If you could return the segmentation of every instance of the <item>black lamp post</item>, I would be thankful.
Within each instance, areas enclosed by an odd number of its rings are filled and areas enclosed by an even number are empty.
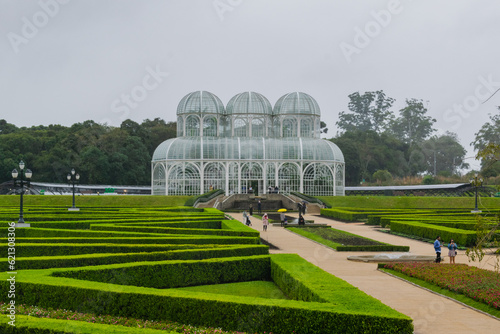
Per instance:
[[[73,199],[72,208],[69,208],[68,211],[79,211],[79,208],[76,208],[75,205],[75,184],[78,183],[80,176],[78,173],[77,174],[74,168],[71,171],[67,176],[68,183],[72,184],[72,189]]]
[[[472,211],[470,212],[475,213],[480,213],[483,211],[478,210],[478,188],[482,186],[483,180],[484,179],[478,178],[478,174],[476,173],[474,177],[475,178],[470,179],[471,186],[472,185],[475,189],[475,209]]]
[[[25,164],[22,160],[21,160],[19,164],[20,172],[18,172],[16,168],[12,171],[12,175],[13,181],[15,187],[19,187],[21,188],[20,197],[20,212],[19,216],[18,223],[24,223],[23,212],[23,201],[24,187],[25,183],[29,188],[30,182],[30,180],[32,176],[32,171],[29,169],[24,170]]]

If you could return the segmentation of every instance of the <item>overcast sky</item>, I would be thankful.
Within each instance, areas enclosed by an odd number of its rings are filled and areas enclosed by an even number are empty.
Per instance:
[[[470,145],[476,133],[500,104],[500,92],[484,103],[500,86],[499,53],[500,1],[390,1],[196,0],[0,0],[0,117],[17,126],[60,124],[69,125],[87,120],[118,126],[127,117],[137,122],[158,117],[175,122],[177,104],[184,95],[197,90],[206,90],[215,94],[226,104],[232,96],[244,91],[255,91],[267,97],[272,105],[285,93],[297,91],[308,93],[317,100],[331,137],[337,132],[335,125],[339,112],[347,110],[348,95],[355,92],[382,90],[396,101],[393,109],[397,115],[406,98],[424,99],[440,133],[451,131],[457,133],[469,156],[475,155]],[[472,158],[468,163],[477,166]]]

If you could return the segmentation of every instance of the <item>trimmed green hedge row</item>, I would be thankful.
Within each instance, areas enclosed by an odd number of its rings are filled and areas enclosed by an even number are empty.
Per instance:
[[[228,246],[212,245],[206,245],[210,248],[188,249],[183,249],[159,252],[123,253],[109,253],[57,256],[23,257],[16,257],[16,267],[19,269],[33,269],[64,268],[101,265],[146,261],[185,260],[198,260],[212,258],[240,256],[266,255],[269,253],[268,246],[262,245],[232,245]],[[7,264],[7,259],[3,257],[0,261]]]
[[[414,222],[396,221],[392,221],[390,226],[391,231],[417,236],[433,240],[440,235],[442,240],[448,240],[453,239],[458,245],[468,247],[474,245],[477,237],[476,232],[446,227],[443,227],[432,224]]]
[[[410,247],[408,246],[403,246],[391,245],[388,244],[384,245],[368,245],[362,246],[364,245],[354,246],[337,246],[336,249],[338,251],[372,251],[376,252],[383,251],[392,251],[405,252],[409,252]]]
[[[198,228],[200,229],[178,228],[163,227],[145,226],[142,227],[138,226],[128,226],[121,224],[101,224],[97,225],[91,225],[91,230],[108,231],[121,231],[132,232],[155,233],[171,234],[208,235],[233,236],[235,237],[240,236],[251,236],[258,237],[260,233],[252,229],[251,231],[245,230],[235,230],[221,229],[217,230],[211,229],[206,229]]]
[[[66,320],[39,318],[32,316],[16,315],[15,327],[8,324],[10,319],[3,315],[0,318],[0,332],[3,334],[76,334],[137,334],[176,334],[177,332],[144,328],[133,328],[124,326],[116,325],[97,324],[82,321]]]
[[[211,244],[256,244],[259,239],[257,238],[242,237],[236,238],[221,236],[182,236],[164,237],[160,235],[157,237],[139,237],[135,238],[131,237],[126,238],[122,237],[115,237],[101,238],[97,237],[63,238],[16,238],[16,243],[33,243],[56,244],[60,243],[69,244],[101,244],[143,244],[187,244],[185,243],[202,245]]]
[[[187,249],[207,247],[203,245],[183,244],[178,245],[162,244],[150,244],[146,245],[136,244],[89,244],[30,244],[16,243],[16,257],[58,256],[67,255],[74,255],[94,253],[127,253],[164,251],[182,249]],[[8,254],[8,246],[5,244],[0,246],[0,254]]]
[[[54,272],[53,276],[72,278],[82,280],[140,287],[148,287],[162,289],[184,287],[197,285],[218,284],[259,280],[270,280],[269,255],[239,257],[207,259],[201,260],[163,261],[152,263],[146,262],[119,264],[64,270]]]
[[[174,227],[177,226],[184,226],[187,228],[198,228],[204,225],[202,223],[215,222],[219,222],[224,217],[208,216],[198,216],[190,218],[182,217],[173,218],[175,217],[147,219],[110,219],[92,220],[76,221],[48,221],[30,222],[30,227],[39,228],[50,228],[73,229],[90,229],[90,226],[94,224],[124,224],[131,225],[135,224],[154,225],[166,225]],[[209,224],[207,228],[212,228]],[[217,229],[221,227],[213,227]]]
[[[295,255],[277,255],[269,256],[268,267],[277,285],[286,282],[296,287],[307,284],[306,288],[322,298],[326,302],[314,302],[234,296],[188,291],[177,289],[157,289],[84,281],[75,279],[50,276],[55,271],[68,271],[68,269],[56,269],[19,271],[16,279],[16,302],[44,307],[63,308],[81,312],[103,314],[154,320],[166,319],[179,322],[248,332],[257,332],[290,333],[298,330],[302,333],[413,333],[412,319],[395,311],[343,281],[332,276]],[[0,286],[5,292],[9,285],[7,273],[0,273]],[[294,282],[284,279],[284,276],[292,277]],[[273,272],[273,268],[279,266],[282,270]]]

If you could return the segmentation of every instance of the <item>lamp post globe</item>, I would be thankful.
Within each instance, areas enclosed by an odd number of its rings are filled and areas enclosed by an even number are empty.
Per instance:
[[[70,172],[70,173],[67,174],[67,177],[68,183],[72,184],[72,207],[67,209],[69,210],[67,211],[79,211],[79,207],[78,209],[75,205],[75,184],[79,182],[80,175],[77,173],[76,172],[74,168],[72,168]]]
[[[478,173],[475,173],[474,177],[470,179],[470,182],[473,187],[474,187],[475,193],[475,206],[474,210],[471,211],[471,213],[481,213],[482,211],[478,209],[478,188],[482,186],[483,180],[481,177],[480,179]]]
[[[22,224],[26,222],[24,221],[23,206],[23,197],[25,189],[25,185],[29,188],[31,178],[33,174],[30,169],[25,169],[25,164],[22,160],[19,162],[19,166],[20,172],[16,169],[12,169],[11,175],[13,179],[13,183],[14,187],[20,187],[20,211],[19,215],[18,224]]]

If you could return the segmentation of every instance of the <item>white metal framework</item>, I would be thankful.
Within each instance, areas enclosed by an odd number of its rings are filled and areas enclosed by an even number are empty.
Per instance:
[[[287,94],[280,98],[273,109],[267,99],[258,93],[250,92],[241,93],[232,98],[225,109],[219,98],[205,90],[188,94],[180,102],[177,111],[177,138],[167,140],[158,146],[154,153],[152,161],[152,193],[156,195],[195,195],[204,193],[212,189],[223,189],[226,194],[252,192],[256,194],[265,194],[270,191],[284,193],[295,191],[315,196],[328,195],[344,196],[345,166],[343,154],[335,144],[326,140],[319,139],[320,111],[317,102],[307,94],[298,92]]]

